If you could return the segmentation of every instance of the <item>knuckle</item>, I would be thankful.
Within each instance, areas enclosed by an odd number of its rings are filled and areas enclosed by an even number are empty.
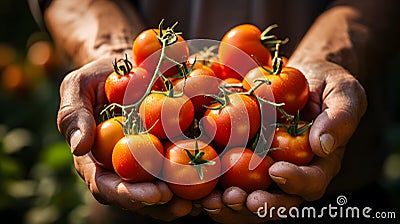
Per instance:
[[[57,119],[57,124],[59,132],[66,137],[68,137],[68,136],[72,130],[69,130],[70,125],[75,116],[74,113],[76,110],[77,109],[71,106],[62,106],[58,112]]]
[[[304,193],[302,197],[306,200],[308,201],[312,201],[320,199],[325,193],[327,187],[331,179],[320,167],[315,167],[315,171],[313,177],[311,177],[315,180],[311,181],[312,185],[309,189],[311,189],[309,191]]]

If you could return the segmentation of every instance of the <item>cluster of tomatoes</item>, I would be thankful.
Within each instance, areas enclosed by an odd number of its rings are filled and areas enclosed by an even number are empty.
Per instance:
[[[127,58],[114,61],[115,71],[109,75],[105,83],[105,91],[109,104],[104,111],[109,116],[97,125],[95,143],[91,152],[98,163],[105,168],[116,172],[122,179],[132,182],[152,181],[156,178],[166,181],[173,192],[178,196],[186,199],[197,200],[207,195],[216,187],[227,188],[231,186],[237,186],[248,192],[260,189],[267,189],[271,183],[268,170],[275,161],[286,161],[301,165],[308,164],[314,156],[309,145],[308,138],[310,123],[300,121],[298,114],[304,107],[308,99],[309,89],[307,81],[300,71],[285,65],[285,60],[278,56],[278,46],[285,42],[268,33],[273,27],[269,27],[263,32],[253,25],[245,24],[233,28],[227,32],[218,46],[190,55],[188,43],[173,28],[163,29],[161,24],[159,28],[145,30],[135,38],[132,50],[132,63]],[[217,49],[218,53],[212,53]]]

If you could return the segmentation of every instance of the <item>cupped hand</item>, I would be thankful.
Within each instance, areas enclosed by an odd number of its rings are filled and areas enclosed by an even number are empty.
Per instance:
[[[100,112],[106,102],[104,90],[104,86],[106,78],[113,70],[112,62],[115,58],[104,58],[92,62],[68,74],[63,81],[60,88],[60,95],[61,99],[60,106],[58,113],[57,123],[59,130],[65,137],[74,155],[74,161],[75,167],[80,176],[84,179],[91,192],[98,201],[104,204],[114,204],[126,209],[142,214],[151,216],[158,219],[169,220],[188,214],[192,209],[192,204],[188,201],[173,197],[172,193],[166,184],[160,181],[137,183],[129,183],[123,180],[113,172],[101,168],[95,161],[90,152],[94,139],[96,128],[96,117]]]
[[[310,86],[310,96],[309,101],[302,114],[302,118],[308,120],[314,120],[309,139],[313,152],[317,155],[308,166],[299,166],[286,162],[276,162],[269,168],[269,174],[281,191],[270,191],[258,190],[248,194],[239,188],[235,187],[228,188],[223,192],[217,190],[203,200],[203,207],[213,219],[222,223],[261,223],[268,219],[277,219],[277,213],[271,215],[267,213],[264,219],[260,219],[259,214],[264,215],[263,208],[284,207],[287,212],[290,207],[299,206],[303,200],[312,201],[321,198],[333,177],[339,172],[346,145],[352,135],[356,129],[361,118],[365,112],[367,104],[366,96],[363,88],[357,80],[347,71],[338,65],[324,61],[318,61],[302,64],[289,63],[288,66],[293,66],[301,70],[306,76]]]
[[[175,197],[167,185],[167,184],[162,181],[156,180],[151,182],[131,183],[124,181],[114,172],[104,169],[96,163],[90,152],[86,154],[81,156],[74,156],[74,161],[75,167],[80,176],[84,179],[89,189],[98,202],[105,204],[111,204],[116,205],[124,209],[136,212],[136,213],[165,221],[170,221],[190,213],[192,209],[192,202]]]
[[[367,103],[365,91],[359,82],[348,71],[333,63],[325,61],[316,61],[305,63],[297,64],[289,62],[288,66],[292,66],[301,70],[308,80],[310,88],[310,97],[307,105],[301,115],[304,120],[315,120],[310,130],[309,141],[313,151],[317,155],[310,165],[306,166],[297,166],[284,162],[275,163],[269,170],[270,175],[280,188],[287,193],[299,195],[306,200],[311,201],[321,198],[325,192],[326,188],[332,179],[340,170],[341,162],[345,149],[347,143],[356,129],[366,109]]]
[[[60,107],[58,112],[57,123],[59,131],[66,139],[70,147],[73,154],[79,156],[83,155],[89,152],[94,141],[96,124],[95,115],[99,114],[106,102],[104,87],[105,81],[107,77],[113,70],[112,64],[113,58],[104,58],[92,62],[68,74],[64,79],[60,87]]]

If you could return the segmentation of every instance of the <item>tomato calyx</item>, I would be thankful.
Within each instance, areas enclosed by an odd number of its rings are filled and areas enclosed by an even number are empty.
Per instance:
[[[188,75],[192,72],[194,68],[194,64],[193,63],[189,69],[186,64],[187,63],[180,63],[176,65],[177,73],[178,73],[176,76],[172,76],[169,78],[167,78],[163,75],[161,73],[159,77],[163,80],[165,87],[166,91],[151,91],[152,93],[161,94],[171,98],[176,98],[180,97],[184,95],[184,91],[186,86],[186,82]],[[173,83],[170,78],[178,79],[184,78],[183,83],[182,90],[178,93],[176,93]]]
[[[261,33],[260,38],[261,43],[268,49],[272,51],[274,51],[277,44],[286,44],[289,40],[288,38],[282,39],[284,40],[278,39],[278,37],[276,35],[272,35],[268,33],[273,29],[278,27],[277,23],[269,26]]]
[[[179,32],[175,32],[174,29],[177,26],[178,22],[176,22],[170,27],[169,27],[165,30],[163,29],[164,19],[162,19],[159,24],[158,30],[159,28],[159,32],[158,35],[156,31],[154,31],[160,43],[161,44],[165,43],[165,46],[168,46],[173,44],[177,42],[178,41],[178,37],[177,34],[182,34]]]
[[[158,121],[153,124],[152,127],[147,130],[146,131],[142,120],[139,114],[139,107],[146,97],[151,93],[152,93],[152,89],[156,82],[158,78],[161,78],[164,82],[168,90],[167,96],[176,98],[183,95],[183,90],[181,93],[177,94],[174,93],[172,82],[163,75],[161,71],[161,66],[164,61],[169,61],[176,65],[178,69],[178,75],[186,78],[187,74],[194,68],[188,69],[187,68],[185,63],[180,63],[170,58],[166,54],[166,47],[178,41],[178,34],[181,34],[175,32],[174,29],[177,24],[177,22],[171,27],[170,27],[163,31],[163,19],[159,25],[159,33],[157,37],[161,44],[161,52],[160,57],[158,61],[156,69],[145,92],[141,98],[134,103],[129,105],[121,105],[117,103],[112,103],[106,106],[104,110],[112,110],[115,108],[121,109],[124,116],[125,120],[123,125],[125,134],[143,134],[147,133],[155,126]],[[129,74],[133,66],[131,62],[127,59],[127,55],[125,55],[125,59],[115,60],[113,64],[115,71],[119,74]]]
[[[246,95],[252,97],[256,97],[259,101],[258,97],[257,97],[253,94],[255,90],[264,84],[270,85],[271,83],[272,82],[267,79],[263,78],[258,79],[254,80],[254,82],[258,82],[258,84],[252,87],[249,91],[245,92],[239,92],[233,91],[230,89],[239,88],[243,88],[243,84],[242,83],[238,84],[225,84],[221,86],[217,86],[220,91],[220,95],[219,96],[211,94],[205,94],[208,96],[214,98],[214,100],[220,104],[220,105],[212,107],[207,107],[209,106],[203,105],[203,106],[212,110],[218,110],[230,104],[230,100],[229,95],[233,94]],[[277,104],[268,101],[269,104],[276,106],[282,106],[285,104]]]
[[[198,144],[198,140],[199,139],[195,138],[195,145],[194,154],[191,153],[188,149],[184,149],[188,156],[190,160],[189,163],[189,165],[194,165],[198,173],[200,180],[204,180],[204,176],[202,168],[203,165],[215,165],[216,163],[217,162],[203,159],[203,157],[205,154],[206,153],[202,151],[201,153],[199,150]]]
[[[211,107],[210,107],[206,105],[202,105],[205,107],[212,110],[218,110],[225,107],[230,104],[230,101],[229,96],[231,93],[228,89],[223,86],[218,86],[218,88],[220,91],[219,97],[218,95],[210,94],[204,94],[214,99],[216,103],[219,103],[219,105]]]
[[[121,109],[123,112],[123,118],[122,122],[116,119],[117,122],[120,123],[123,128],[123,131],[125,135],[129,135],[144,134],[149,133],[154,126],[155,124],[153,126],[146,130],[144,127],[143,122],[138,112],[135,108],[130,108],[130,106],[123,106],[116,103],[114,103],[107,106],[100,112],[101,118],[103,120],[109,119],[117,116],[119,116],[113,112],[117,108]]]
[[[267,85],[271,85],[271,81],[266,78],[258,78],[253,81],[253,82],[256,83],[258,83],[249,90],[248,91],[243,93],[239,93],[239,94],[243,94],[255,97],[260,103],[260,107],[262,103],[263,104],[268,104],[275,107],[278,110],[282,113],[285,114],[288,119],[293,119],[294,117],[286,113],[282,108],[285,104],[286,103],[277,103],[267,100],[261,98],[255,95],[254,92],[256,90],[262,85],[266,84]]]
[[[277,49],[275,52],[274,58],[272,60],[272,70],[266,67],[260,62],[258,58],[253,55],[252,56],[254,60],[255,60],[259,67],[268,73],[272,75],[277,75],[281,73],[283,66],[283,62],[281,57],[279,56],[278,51]],[[276,44],[276,49],[280,48],[279,47],[279,44]]]
[[[125,58],[122,58],[118,60],[115,58],[112,64],[113,64],[114,71],[118,74],[124,76],[129,74],[133,67],[132,63],[128,60],[127,54],[125,54]]]
[[[287,118],[288,122],[288,125],[283,124],[281,123],[277,123],[276,126],[285,129],[291,136],[295,137],[300,135],[306,131],[312,126],[313,122],[313,121],[307,123],[303,121],[300,120],[300,119],[299,110],[296,116],[294,116],[294,119],[291,119],[291,117]]]

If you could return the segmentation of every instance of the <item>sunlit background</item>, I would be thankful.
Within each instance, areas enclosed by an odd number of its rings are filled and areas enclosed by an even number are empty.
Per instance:
[[[0,114],[0,217],[10,223],[83,223],[85,218],[88,214],[87,203],[91,196],[82,180],[75,174],[69,149],[56,127],[56,114],[59,102],[58,88],[62,78],[71,68],[64,56],[58,52],[48,35],[35,23],[25,0],[0,0],[0,7]],[[390,84],[387,93],[392,103],[388,108],[392,117],[384,130],[389,154],[382,169],[382,176],[379,183],[389,196],[388,206],[398,211],[400,206],[400,93],[397,86],[400,81],[398,69],[400,62],[400,56],[396,63],[390,70]]]
[[[86,200],[90,195],[85,185],[75,173],[72,163],[71,153],[62,136],[58,133],[56,125],[56,114],[59,102],[58,88],[63,76],[71,69],[65,57],[57,51],[48,35],[40,30],[39,26],[35,23],[25,0],[1,0],[0,5],[0,109],[0,218],[8,223],[82,223],[86,215]]]

